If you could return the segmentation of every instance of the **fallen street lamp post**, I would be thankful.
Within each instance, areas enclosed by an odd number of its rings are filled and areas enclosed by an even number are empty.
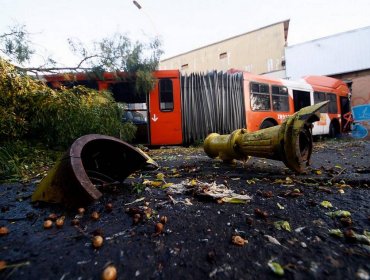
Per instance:
[[[319,109],[326,105],[330,101],[327,101],[303,108],[288,118],[280,125],[249,133],[244,129],[239,129],[227,135],[220,135],[216,133],[212,133],[207,136],[204,145],[204,150],[209,157],[214,158],[218,157],[224,161],[229,162],[235,159],[240,160],[244,160],[251,156],[259,157],[283,161],[285,165],[295,172],[302,173],[309,164],[310,157],[311,157],[313,141],[312,136],[312,123],[319,120]]]
[[[91,134],[80,137],[76,140],[66,152],[62,158],[56,162],[55,166],[50,170],[45,178],[40,182],[32,196],[32,202],[41,201],[53,203],[61,203],[68,207],[80,207],[100,198],[102,194],[98,188],[102,188],[114,185],[119,185],[132,173],[140,169],[154,169],[158,168],[158,164],[142,151],[117,138],[96,134]]]

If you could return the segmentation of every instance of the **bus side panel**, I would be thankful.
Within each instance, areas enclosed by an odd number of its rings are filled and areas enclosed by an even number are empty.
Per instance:
[[[253,132],[259,130],[264,120],[272,120],[278,124],[280,124],[288,117],[294,113],[292,112],[293,104],[292,95],[288,87],[288,99],[290,111],[286,112],[282,111],[283,112],[268,110],[270,111],[253,111],[251,107],[250,86],[250,82],[260,82],[266,84],[268,84],[271,89],[271,85],[280,86],[285,84],[280,81],[276,80],[269,81],[271,80],[267,77],[253,75],[252,79],[249,78],[249,74],[244,74],[244,89],[245,111],[247,130],[249,132]]]

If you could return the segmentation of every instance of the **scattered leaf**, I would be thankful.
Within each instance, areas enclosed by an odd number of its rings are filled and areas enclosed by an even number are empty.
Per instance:
[[[146,197],[142,197],[140,198],[139,198],[131,202],[124,204],[127,205],[128,205],[143,201],[145,198]]]
[[[158,173],[156,176],[157,180],[163,180],[165,176],[163,173]]]
[[[284,270],[282,266],[279,263],[275,262],[270,262],[272,261],[268,262],[268,265],[271,270],[277,275],[279,276],[283,276],[284,274]]]
[[[247,200],[238,198],[228,197],[225,197],[221,198],[221,201],[227,203],[242,204],[246,204],[247,202]]]
[[[173,185],[173,183],[167,183],[163,185],[162,188],[163,189],[165,189]]]
[[[197,180],[196,179],[192,179],[190,182],[190,185],[193,186],[197,185]]]
[[[285,181],[287,185],[288,184],[292,184],[293,182],[293,181],[290,177],[286,177]]]
[[[281,245],[281,243],[275,238],[269,235],[264,235],[268,240],[269,242],[274,244],[277,245]]]
[[[280,210],[284,210],[285,209],[284,206],[283,206],[279,203],[277,203],[277,205]]]
[[[294,184],[293,180],[289,177],[286,177],[285,180],[281,179],[277,179],[273,182],[275,183],[289,186],[291,185],[295,185]]]
[[[304,227],[299,227],[295,229],[295,232],[299,233],[300,232],[304,229],[306,228]]]
[[[331,203],[331,202],[325,200],[321,202],[320,205],[325,208],[332,208],[333,207]]]
[[[329,234],[337,237],[342,237],[344,236],[341,230],[339,229],[330,229],[329,232]]]
[[[159,187],[164,183],[161,181],[150,181],[149,185],[153,187]]]
[[[289,222],[287,221],[278,221],[274,222],[275,229],[276,227],[278,230],[282,230],[283,229],[287,231],[291,232],[291,228]]]
[[[352,214],[348,211],[344,210],[336,210],[338,211],[328,212],[325,214],[333,218],[338,217],[350,217],[351,215]]]

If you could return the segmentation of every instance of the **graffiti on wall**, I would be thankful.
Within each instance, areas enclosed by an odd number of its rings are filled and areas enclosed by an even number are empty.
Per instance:
[[[363,105],[359,105],[352,107],[352,111],[354,122],[352,129],[352,136],[355,138],[366,138],[368,135],[368,129],[370,126],[370,104],[365,104]]]

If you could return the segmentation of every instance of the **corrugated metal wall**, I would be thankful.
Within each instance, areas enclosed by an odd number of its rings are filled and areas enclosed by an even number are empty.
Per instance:
[[[203,140],[209,133],[214,132],[222,134],[229,133],[237,129],[246,127],[243,90],[243,78],[242,73],[227,73],[214,71],[206,74],[201,74],[193,73],[189,75],[183,75],[181,78],[182,118],[183,126],[183,138],[184,143],[191,143]]]

